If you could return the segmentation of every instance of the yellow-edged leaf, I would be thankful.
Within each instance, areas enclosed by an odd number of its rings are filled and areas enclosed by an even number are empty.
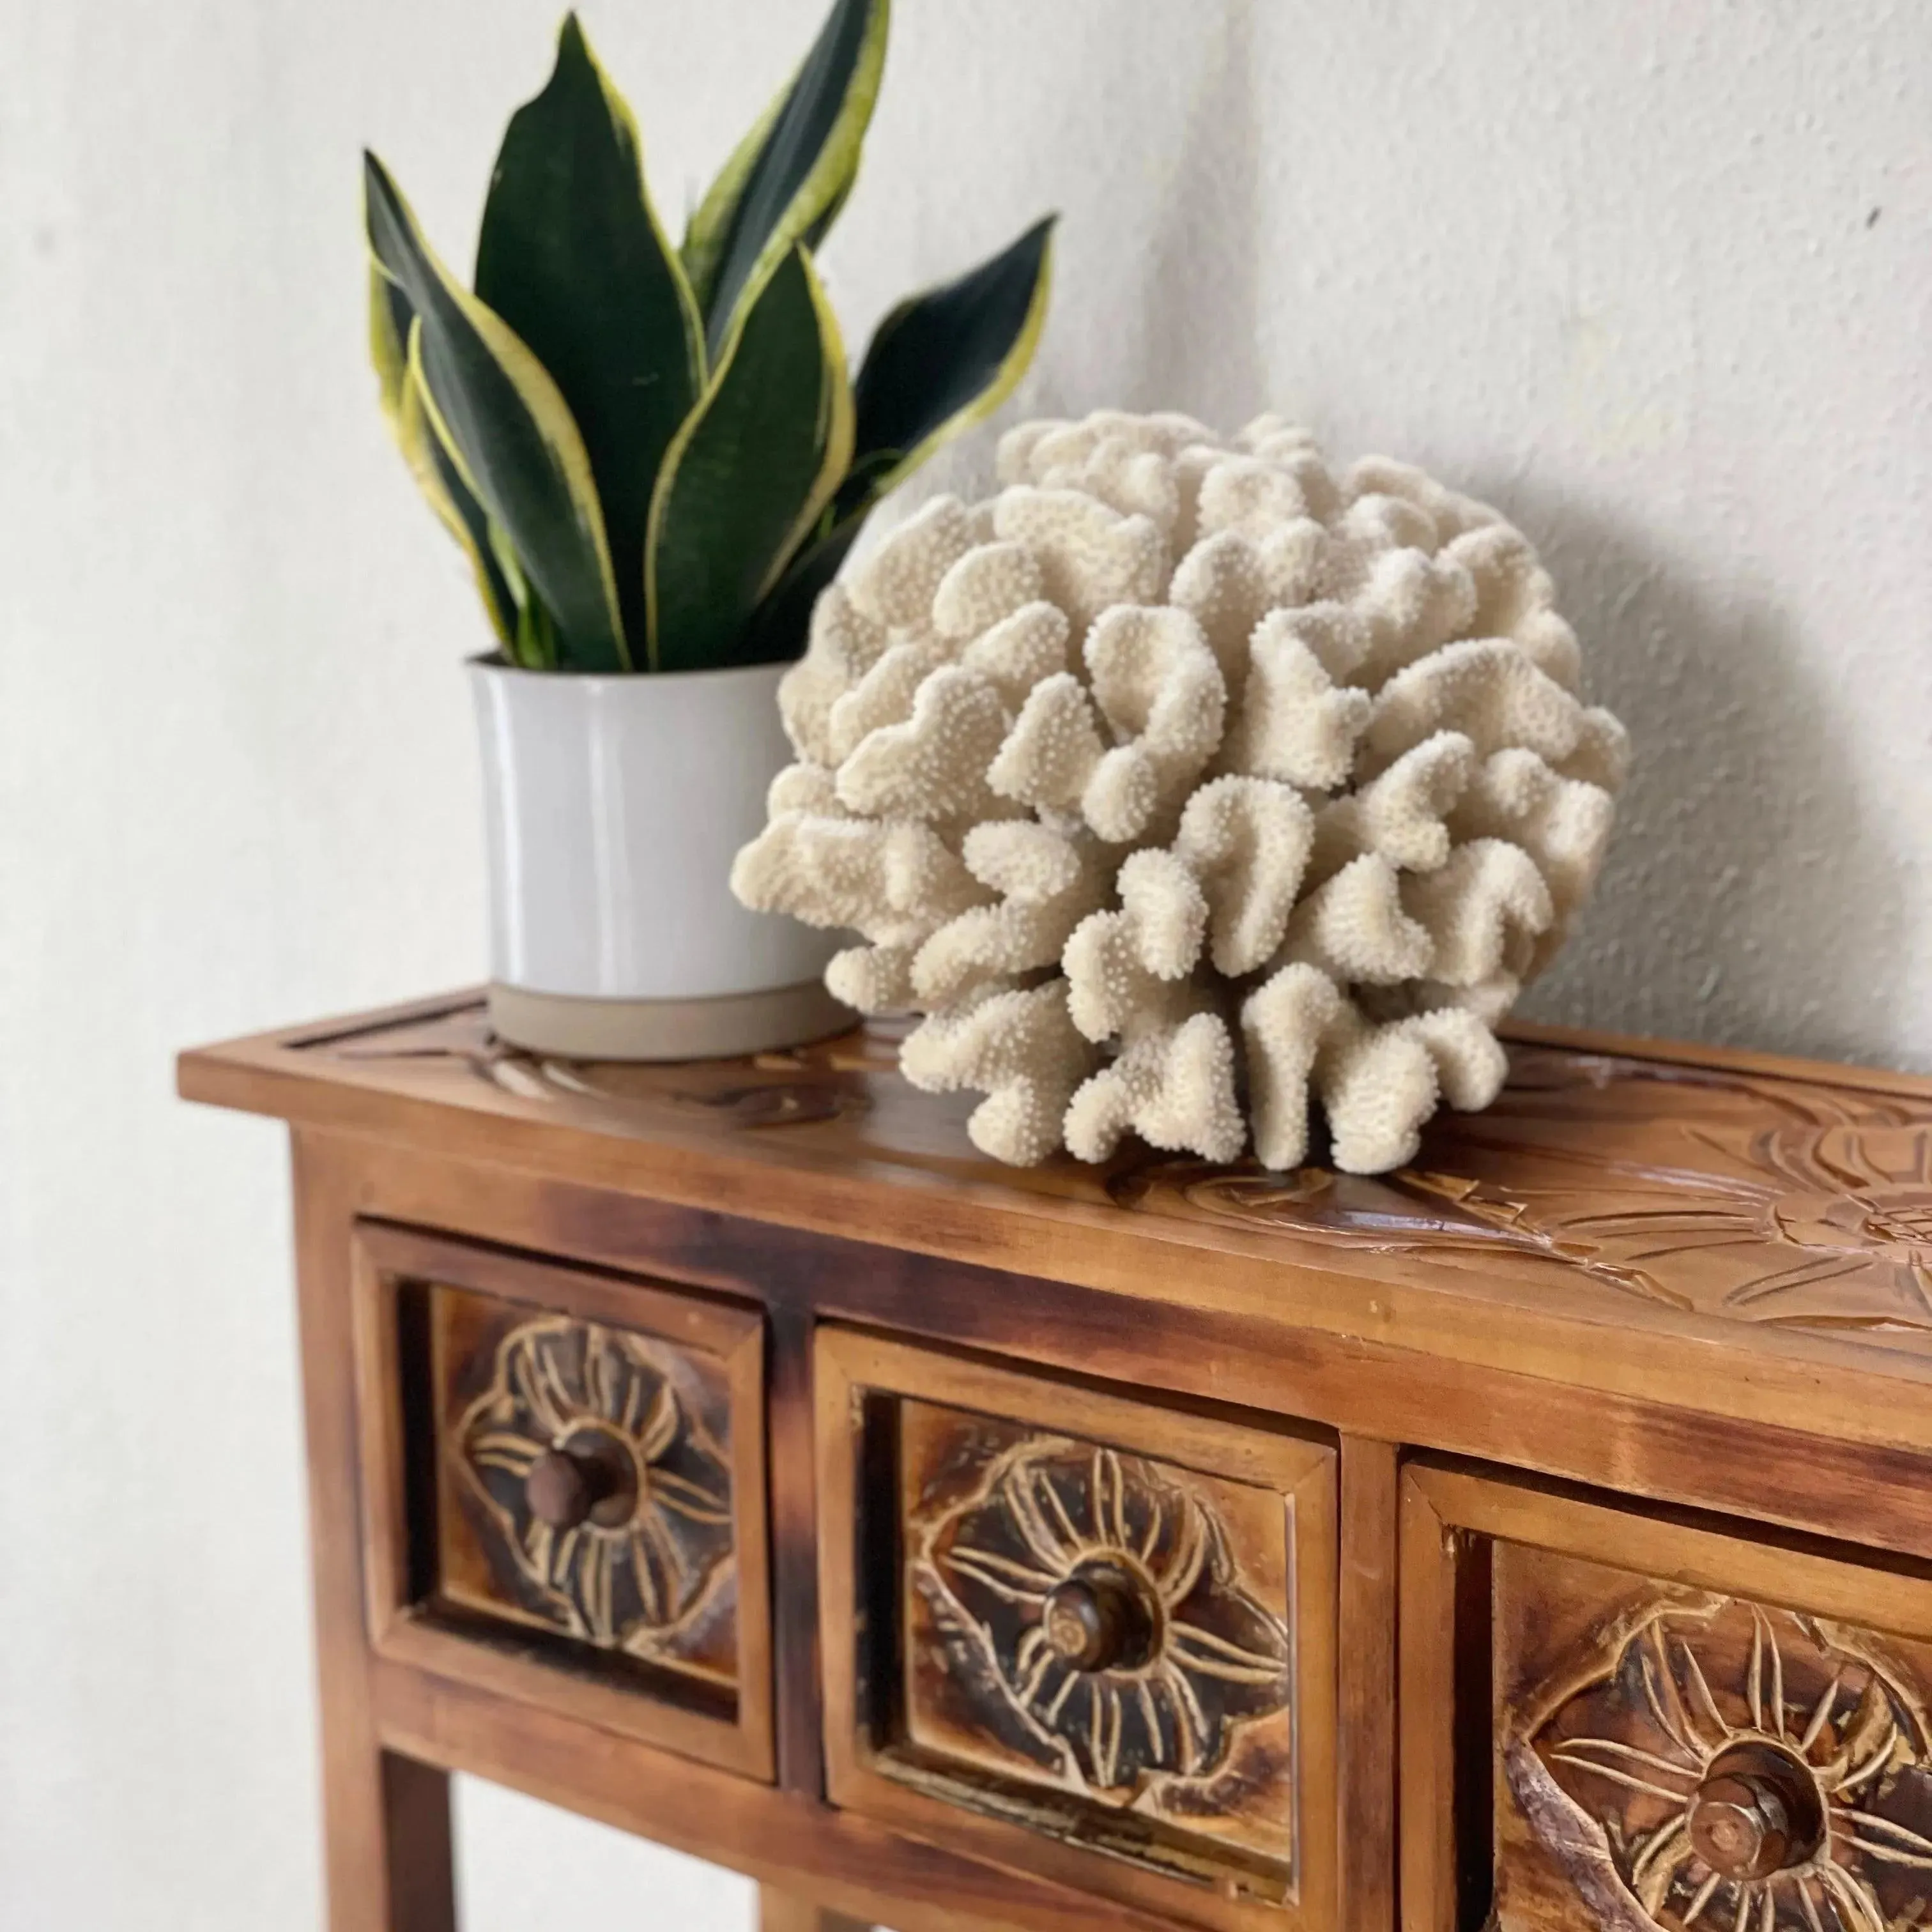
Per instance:
[[[1034,224],[1006,249],[952,282],[908,298],[890,312],[877,328],[856,380],[856,460],[865,496],[874,501],[925,461],[941,446],[987,416],[1006,398],[1030,364],[1043,329],[1051,292],[1053,216]]]
[[[706,312],[731,226],[746,185],[790,94],[790,82],[771,100],[729,157],[688,220],[679,254],[701,316]]]
[[[514,116],[501,145],[485,206],[477,252],[474,294],[517,334],[556,384],[584,442],[601,508],[626,638],[641,653],[644,633],[643,550],[650,497],[664,452],[703,388],[705,370],[703,325],[686,278],[653,209],[644,178],[642,146],[634,116],[597,58],[574,13],[560,29],[554,69],[543,89]]]
[[[786,530],[757,595],[761,599],[781,578],[797,549],[818,524],[852,465],[856,427],[856,410],[842,332],[835,311],[808,255],[801,248],[799,256],[817,320],[825,376],[819,430],[823,453],[819,470],[791,526]]]
[[[463,482],[513,546],[530,587],[555,626],[560,663],[570,670],[612,671],[630,669],[601,508],[582,438],[560,391],[530,350],[496,314],[457,282],[429,247],[401,194],[374,155],[365,158],[366,202],[370,244],[378,261],[405,293],[416,316],[424,410]]]
[[[749,136],[734,153],[700,210],[686,243],[686,268],[698,289],[714,357],[737,326],[741,309],[795,244],[818,237],[850,190],[882,76],[890,27],[890,0],[835,0],[820,32],[790,84],[753,132],[763,136],[746,162]]]
[[[680,670],[746,662],[752,614],[826,508],[850,460],[854,407],[836,320],[805,250],[795,245],[755,290],[716,367],[704,395],[668,451],[653,502],[645,559],[652,668]]]
[[[415,479],[436,515],[464,550],[471,566],[482,600],[499,639],[506,650],[514,650],[518,617],[515,594],[494,553],[486,514],[458,473],[429,424],[419,388],[411,376],[409,340],[416,320],[399,288],[372,261],[370,278],[370,343],[386,417]]]

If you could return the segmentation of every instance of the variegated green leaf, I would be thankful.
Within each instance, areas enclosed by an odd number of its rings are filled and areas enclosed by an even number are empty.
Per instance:
[[[514,116],[500,152],[483,218],[476,263],[476,294],[513,329],[556,383],[582,436],[596,483],[627,640],[640,656],[644,632],[643,551],[651,494],[665,450],[700,393],[704,375],[702,328],[692,292],[648,198],[635,121],[594,56],[574,13],[562,24],[554,70],[544,89]]]
[[[408,338],[415,312],[399,286],[390,278],[371,256],[368,280],[368,337],[371,362],[378,377],[380,398],[385,418],[394,428],[407,378]]]
[[[1030,230],[1008,250],[956,282],[903,302],[880,326],[855,388],[855,448],[852,465],[818,528],[801,548],[754,614],[749,646],[752,661],[778,661],[797,656],[806,645],[812,604],[840,568],[872,509],[885,494],[947,440],[998,407],[1024,373],[1038,344],[1050,285],[1050,218]]]
[[[794,246],[752,292],[740,327],[728,341],[704,397],[668,453],[652,504],[646,562],[652,668],[676,670],[752,662],[750,619],[800,544],[818,526],[851,460],[853,405],[838,326],[804,249]]]
[[[383,269],[401,288],[418,317],[425,412],[464,482],[514,548],[534,593],[555,625],[561,667],[590,672],[629,668],[601,509],[584,442],[560,392],[533,355],[497,314],[458,284],[429,248],[406,201],[374,155],[365,157],[365,204],[370,246]]]
[[[862,528],[874,503],[868,498],[862,506],[807,540],[758,608],[748,632],[745,662],[777,662],[795,658],[806,649],[812,608],[820,593],[832,582]]]
[[[838,501],[842,513],[876,500],[926,460],[940,445],[990,413],[1010,393],[1030,362],[1042,332],[1050,291],[1053,217],[1037,222],[1004,250],[950,283],[907,298],[887,314],[874,333],[854,388],[856,417],[854,476]]]
[[[433,509],[468,556],[491,624],[506,650],[514,652],[518,613],[511,586],[491,548],[487,516],[430,428],[419,389],[411,379],[409,344],[415,315],[401,290],[372,261],[370,278],[370,338],[372,360],[378,375],[385,414],[412,472]]]
[[[802,240],[814,247],[850,191],[880,84],[890,26],[890,0],[836,0],[797,74],[731,156],[691,220],[683,248],[684,264],[697,292],[714,355],[732,331],[748,292],[763,287],[774,266]]]
[[[680,251],[680,260],[699,306],[700,319],[710,313],[710,300],[736,216],[749,178],[790,97],[790,85],[771,100],[729,157],[688,220]]]

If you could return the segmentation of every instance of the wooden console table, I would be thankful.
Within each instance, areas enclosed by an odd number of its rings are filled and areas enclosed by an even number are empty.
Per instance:
[[[1374,1181],[1136,1154],[1107,1168],[1003,1171],[973,1156],[957,1105],[905,1088],[885,1031],[749,1061],[640,1068],[545,1061],[494,1044],[467,995],[188,1054],[182,1092],[292,1124],[332,1922],[337,1932],[445,1932],[452,1924],[446,1774],[470,1772],[752,1875],[770,1927],[1316,1932],[1474,1932],[1484,1924],[1582,1932],[1905,1932],[1932,1900],[1932,1080],[1526,1030],[1494,1109],[1436,1124],[1414,1168]]]

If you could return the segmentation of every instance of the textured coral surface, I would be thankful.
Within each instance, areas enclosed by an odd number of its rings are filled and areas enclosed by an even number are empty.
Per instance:
[[[1157,1148],[1290,1168],[1309,1157],[1312,1099],[1319,1099],[1336,1166],[1364,1173],[1402,1165],[1437,1106],[1486,1106],[1505,1071],[1492,1028],[1553,954],[1594,880],[1628,759],[1623,728],[1578,698],[1579,647],[1533,550],[1498,514],[1406,466],[1374,458],[1335,473],[1306,433],[1264,416],[1228,442],[1185,416],[1102,414],[1016,428],[1000,445],[1000,492],[986,504],[936,497],[820,598],[808,649],[779,694],[798,760],[773,782],[767,829],[739,855],[732,884],[746,904],[859,935],[827,970],[831,989],[861,1010],[923,1012],[901,1057],[905,1077],[926,1090],[983,1092],[969,1126],[975,1144],[1004,1162],[1034,1162],[1060,1148],[1099,1161],[1132,1132]]]

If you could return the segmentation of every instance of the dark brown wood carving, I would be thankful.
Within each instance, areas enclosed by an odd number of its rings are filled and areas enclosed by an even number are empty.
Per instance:
[[[718,1366],[658,1340],[586,1320],[506,1310],[487,1298],[437,1289],[439,1348],[444,1360],[443,1488],[458,1509],[442,1526],[440,1594],[462,1607],[526,1622],[596,1649],[714,1679],[731,1679],[735,1588],[728,1396]]]
[[[1506,1089],[1484,1113],[1437,1116],[1413,1165],[1387,1177],[1348,1177],[1315,1164],[1288,1175],[1130,1150],[1098,1171],[1057,1160],[1033,1170],[1000,1169],[974,1154],[964,1136],[964,1102],[910,1093],[896,1073],[896,1029],[879,1024],[811,1048],[697,1068],[578,1064],[524,1054],[491,1039],[476,1008],[330,1040],[325,1051],[388,1071],[404,1086],[446,1093],[488,1088],[551,1108],[583,1108],[617,1132],[704,1124],[728,1136],[780,1126],[826,1154],[966,1175],[1012,1190],[1114,1203],[1166,1216],[1256,1229],[1361,1257],[1410,1257],[1504,1282],[1592,1287],[1616,1300],[1832,1335],[1856,1334],[1888,1347],[1932,1354],[1932,1102],[1924,1094],[1806,1080],[1528,1044],[1513,1046]]]
[[[933,1758],[1054,1790],[1105,1811],[1200,1834],[1290,1869],[1294,1849],[1294,1736],[1286,1544],[1293,1508],[1282,1498],[1102,1445],[910,1401],[901,1412],[905,1693],[909,1738]]]
[[[1351,1177],[1312,1167],[1288,1176],[1181,1160],[1153,1162],[1117,1177],[1112,1192],[1124,1204],[1260,1226],[1357,1250],[1475,1261],[1491,1268],[1541,1272],[1675,1308],[1774,1325],[1870,1334],[1932,1348],[1932,1124],[1925,1105],[1730,1073],[1517,1046],[1505,1091],[1487,1112],[1432,1123],[1414,1166],[1384,1178]]]
[[[1604,1634],[1597,1654],[1507,1746],[1507,1777],[1534,1834],[1575,1881],[1600,1924],[1631,1932],[1648,1925],[1688,1932],[1888,1932],[1918,1922],[1932,1907],[1932,1780],[1922,1690],[1874,1637],[1819,1619],[1726,1598],[1656,1602],[1622,1616]]]

